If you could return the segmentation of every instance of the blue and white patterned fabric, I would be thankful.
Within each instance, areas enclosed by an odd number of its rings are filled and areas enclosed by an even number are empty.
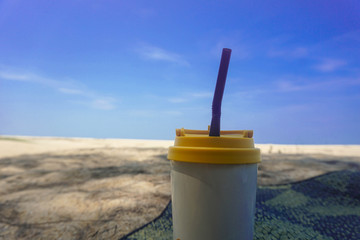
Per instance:
[[[258,240],[279,239],[337,239],[345,240],[347,239],[360,240],[360,171],[340,171],[330,173],[314,178],[291,184],[260,187],[257,189],[257,193],[255,223],[255,234],[254,239]],[[149,223],[125,236],[121,240],[143,240],[151,240],[172,239],[172,218],[171,203],[169,203],[165,210],[155,219]]]

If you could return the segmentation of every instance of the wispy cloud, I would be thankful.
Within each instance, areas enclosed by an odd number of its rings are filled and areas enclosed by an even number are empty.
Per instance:
[[[273,48],[268,51],[268,56],[271,57],[276,58],[274,57],[291,58],[300,58],[307,57],[309,54],[309,49],[305,47],[295,47],[297,48],[287,49],[273,49]]]
[[[62,82],[51,79],[42,77],[32,73],[20,73],[18,72],[0,69],[0,78],[2,79],[15,81],[30,82],[37,83],[51,87],[56,87],[60,85],[61,83]]]
[[[338,59],[334,59],[326,58],[328,59],[323,59],[321,63],[314,66],[314,70],[315,69],[322,72],[332,72],[339,69],[340,68],[348,64],[347,63],[347,62],[343,60]]]
[[[293,80],[290,76],[289,80],[285,78],[275,82],[275,87],[272,91],[279,92],[285,92],[308,91],[315,91],[332,90],[336,90],[342,88],[350,87],[355,86],[360,86],[360,77],[354,78],[335,78],[326,80],[316,79],[311,80],[313,81],[305,80],[301,80],[297,79]]]
[[[157,61],[163,61],[170,62],[186,66],[187,66],[191,65],[184,58],[184,57],[176,53],[174,53],[158,47],[145,44],[139,44],[139,45],[136,49],[136,51],[139,55],[145,59]]]
[[[111,97],[105,96],[98,93],[89,89],[84,85],[78,82],[72,81],[62,81],[50,78],[43,77],[32,73],[24,73],[0,69],[0,79],[5,80],[11,81],[26,82],[38,84],[46,86],[66,95],[74,95],[82,97],[85,100],[79,101],[71,101],[74,102],[78,102],[82,104],[86,103],[86,105],[96,109],[106,110],[110,110],[116,108],[116,99]]]
[[[314,84],[308,84],[298,85],[291,81],[283,80],[281,80],[276,83],[276,91],[281,92],[291,92],[304,90],[313,88],[314,86]]]
[[[168,101],[172,103],[181,103],[186,102],[190,99],[186,98],[176,97],[178,98],[169,98]]]
[[[213,97],[213,93],[211,92],[194,92],[190,93],[190,95],[196,98],[209,98]]]
[[[108,97],[104,97],[100,98],[97,98],[92,100],[91,105],[94,108],[104,110],[111,110],[116,108],[115,104],[116,100],[114,98]]]
[[[141,9],[136,9],[135,14],[138,16],[142,18],[148,18],[156,16],[157,12],[156,13],[155,9],[149,8],[139,8]]]
[[[305,111],[310,110],[312,106],[307,104],[286,104],[286,105],[275,107],[270,109],[270,111],[274,112],[275,115],[275,112],[289,112],[287,113],[301,112]]]
[[[184,93],[180,96],[176,97],[173,97],[167,98],[167,101],[173,103],[183,103],[185,102],[192,101],[195,99],[201,99],[208,98],[212,98],[213,94],[214,93],[208,92],[187,92],[189,93]]]
[[[250,52],[249,46],[239,42],[237,39],[238,38],[233,38],[227,37],[229,38],[223,38],[220,40],[218,42],[211,50],[211,54],[218,57],[220,54],[221,56],[222,49],[225,47],[232,49],[232,57],[238,58],[241,59],[245,59],[249,57],[251,55]]]
[[[308,79],[303,78],[288,76],[290,77],[284,77],[271,83],[271,85],[264,86],[260,86],[256,89],[249,89],[236,92],[230,95],[236,98],[247,99],[252,99],[256,98],[260,96],[277,94],[282,94],[296,92],[310,92],[335,91],[341,89],[353,87],[360,86],[360,77],[350,78],[335,78],[324,80],[325,79],[315,78]]]
[[[268,56],[270,57],[274,57],[293,58],[300,58],[307,57],[309,52],[308,48],[304,47],[296,47],[298,48],[290,49],[285,49],[287,50],[281,49],[272,49],[268,51]]]
[[[178,116],[182,115],[184,114],[180,111],[176,111],[172,110],[173,111],[163,111],[163,113],[167,114],[165,115]]]
[[[84,92],[78,89],[64,88],[61,87],[57,89],[59,90],[59,91],[66,94],[79,95],[84,95]]]
[[[171,116],[180,116],[184,114],[180,111],[168,110],[153,110],[145,109],[147,110],[142,109],[138,109],[136,110],[132,110],[128,111],[128,113],[130,116],[139,117],[152,117]]]
[[[9,80],[22,81],[29,81],[29,80],[34,78],[34,77],[27,74],[17,74],[6,72],[0,72],[0,78]]]
[[[237,97],[235,98],[246,99],[252,99],[258,96],[267,92],[269,92],[269,90],[268,88],[265,88],[261,89],[252,89],[239,91],[232,94],[232,96]]]
[[[349,41],[349,40],[351,41],[360,42],[360,30],[358,29],[356,30],[347,32],[347,33],[341,35],[334,38],[335,41]]]

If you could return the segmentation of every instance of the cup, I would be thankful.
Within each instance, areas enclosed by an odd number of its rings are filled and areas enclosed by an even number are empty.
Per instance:
[[[221,131],[219,137],[210,137],[208,131],[177,129],[174,146],[169,148],[168,157],[171,163],[172,210],[173,226],[173,240],[212,240],[253,239],[257,176],[257,164],[261,161],[259,149],[255,148],[251,130],[229,131]]]

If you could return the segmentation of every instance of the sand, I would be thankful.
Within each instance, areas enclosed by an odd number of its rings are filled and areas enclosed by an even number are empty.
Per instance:
[[[168,146],[173,145],[172,141],[114,139],[97,139],[1,136],[0,141],[0,239],[117,239],[154,218],[163,210],[170,199],[170,167],[166,156]],[[347,169],[360,170],[360,145],[287,145],[259,144],[262,154],[263,162],[259,165],[258,184],[268,185],[293,182],[322,174],[328,172]]]

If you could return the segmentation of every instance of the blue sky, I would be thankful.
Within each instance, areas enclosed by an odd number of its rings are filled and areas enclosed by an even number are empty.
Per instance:
[[[255,142],[262,143],[309,144],[360,144],[360,5],[359,1],[238,1],[81,1],[36,1],[0,0],[0,134],[7,135],[61,136],[70,137],[165,139],[174,139],[175,128],[206,129],[211,120],[212,95],[215,87],[222,47],[233,49],[223,101],[221,129],[253,129]]]

